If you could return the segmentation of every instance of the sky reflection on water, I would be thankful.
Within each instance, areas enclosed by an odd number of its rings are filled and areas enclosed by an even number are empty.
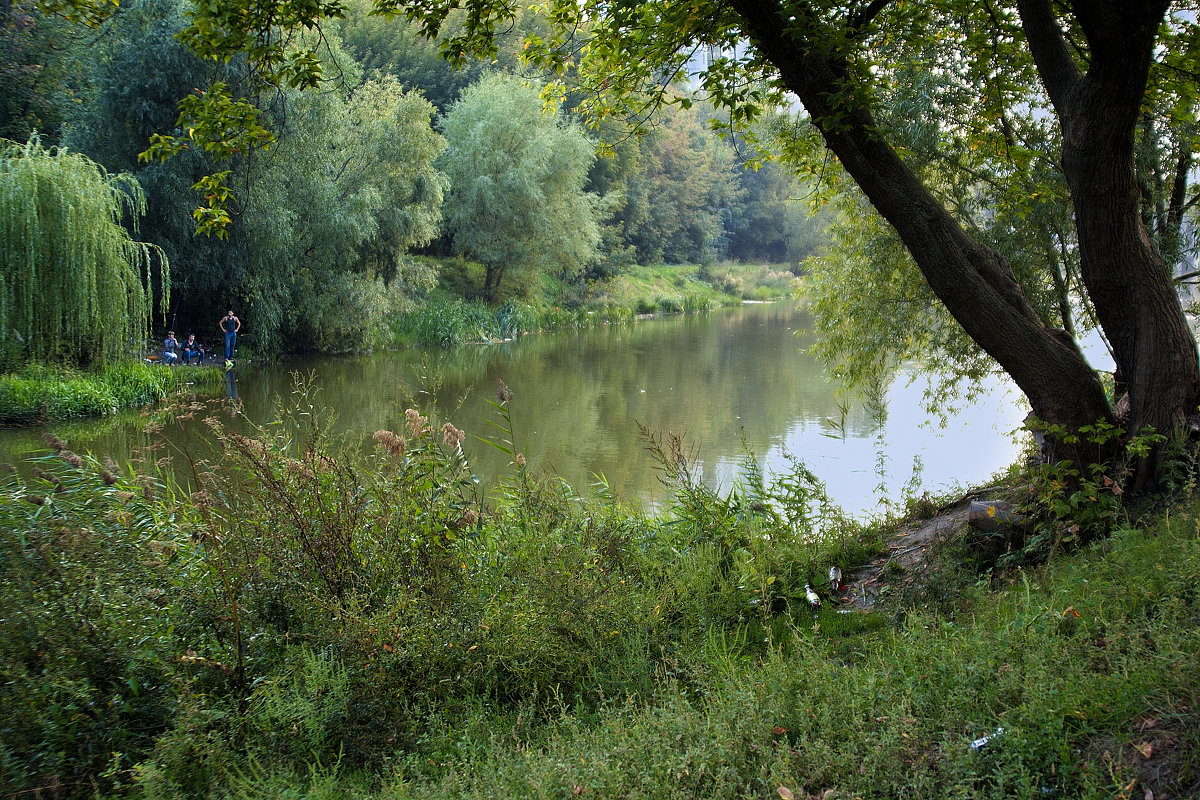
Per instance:
[[[502,378],[517,396],[511,406],[517,445],[532,466],[557,474],[583,495],[591,492],[598,475],[603,475],[616,497],[654,507],[668,499],[638,431],[638,423],[653,431],[682,431],[699,452],[698,465],[706,480],[728,489],[743,457],[742,436],[769,474],[787,468],[785,452],[799,458],[825,483],[832,498],[856,516],[873,514],[881,502],[879,488],[896,501],[920,458],[920,485],[934,490],[977,485],[1012,462],[1020,450],[1013,435],[1028,410],[1019,394],[998,377],[979,401],[941,421],[931,421],[921,404],[925,384],[900,375],[887,390],[887,417],[881,432],[862,403],[853,404],[841,432],[829,420],[840,418],[839,397],[819,364],[804,352],[807,315],[786,302],[574,332],[529,337],[499,345],[239,366],[236,377],[239,407],[254,424],[269,423],[292,388],[294,373],[311,375],[320,401],[337,409],[336,429],[363,443],[378,429],[402,430],[404,408],[436,398],[437,414],[468,432],[467,451],[480,478],[489,486],[511,473],[508,457],[475,437],[498,438],[495,410],[488,403]],[[120,464],[149,442],[137,414],[54,428],[75,449],[111,456]],[[41,446],[36,430],[0,431],[0,462]],[[227,401],[219,396],[212,404],[229,424]]]

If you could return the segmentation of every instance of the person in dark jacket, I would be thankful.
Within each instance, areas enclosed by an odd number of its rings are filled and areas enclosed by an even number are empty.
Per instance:
[[[183,359],[185,364],[191,364],[194,356],[196,364],[202,363],[203,357],[203,350],[200,344],[196,342],[194,334],[188,334],[187,338],[183,346]]]
[[[167,337],[164,341],[162,356],[162,360],[164,364],[171,365],[178,361],[179,355],[177,351],[180,346],[176,339],[173,331],[169,331]]]

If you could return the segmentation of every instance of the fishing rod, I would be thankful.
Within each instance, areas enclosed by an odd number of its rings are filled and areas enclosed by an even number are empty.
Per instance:
[[[179,307],[182,297],[186,290],[187,282],[187,278],[184,279],[183,285],[176,299],[174,312],[173,312],[170,325],[168,329],[170,331],[175,331],[175,323]]]

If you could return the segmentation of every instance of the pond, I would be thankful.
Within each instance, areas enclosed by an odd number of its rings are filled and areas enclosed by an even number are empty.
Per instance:
[[[801,460],[826,484],[832,498],[853,514],[868,515],[879,506],[881,492],[897,500],[916,469],[920,487],[932,489],[974,486],[1013,461],[1019,451],[1014,435],[1027,409],[1018,393],[998,378],[982,400],[943,421],[930,420],[921,405],[922,388],[902,373],[887,391],[887,416],[881,428],[862,403],[854,403],[843,416],[837,391],[819,364],[805,352],[807,315],[791,303],[753,304],[714,312],[523,338],[502,344],[242,365],[230,375],[224,396],[212,400],[228,424],[238,411],[249,423],[265,424],[274,417],[280,396],[291,393],[294,373],[311,376],[320,403],[336,411],[334,428],[364,442],[380,428],[402,431],[405,408],[436,401],[438,420],[451,420],[469,435],[464,446],[480,479],[490,486],[510,471],[509,457],[476,437],[502,439],[502,433],[487,422],[499,420],[492,405],[499,379],[516,395],[510,405],[516,444],[532,467],[556,474],[582,494],[590,494],[601,474],[617,498],[653,507],[665,498],[655,466],[637,429],[686,433],[706,481],[728,488],[748,447],[769,472],[786,469],[788,454]],[[53,426],[51,430],[78,451],[108,456],[121,464],[150,442],[140,415],[129,413],[98,421]],[[12,461],[42,446],[39,430],[0,430],[0,461]]]

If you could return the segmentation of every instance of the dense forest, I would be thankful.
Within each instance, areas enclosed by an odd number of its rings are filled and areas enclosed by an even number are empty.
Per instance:
[[[742,144],[714,132],[714,109],[701,102],[628,125],[585,129],[569,95],[547,107],[539,93],[544,82],[515,56],[536,23],[531,16],[501,38],[496,58],[455,69],[413,26],[369,16],[370,4],[355,1],[311,42],[327,77],[318,91],[256,89],[237,60],[217,63],[192,54],[177,37],[188,21],[186,4],[175,0],[135,0],[92,29],[41,13],[27,3],[6,4],[0,11],[0,137],[80,153],[144,193],[144,216],[123,215],[131,234],[157,248],[147,272],[169,263],[169,312],[155,316],[153,326],[210,332],[228,308],[237,308],[255,352],[347,351],[379,346],[386,320],[425,302],[438,286],[438,264],[457,258],[484,266],[482,280],[450,281],[453,293],[494,303],[540,295],[548,278],[556,304],[579,304],[594,286],[633,264],[746,262],[779,264],[794,272],[823,242],[823,218],[812,218],[803,182],[774,163],[752,165]],[[270,146],[221,159],[195,147],[164,161],[144,157],[152,136],[176,131],[179,101],[215,85],[261,105],[260,123],[276,138]],[[210,173],[227,171],[230,223],[215,235],[196,235],[201,193],[192,186]]]

